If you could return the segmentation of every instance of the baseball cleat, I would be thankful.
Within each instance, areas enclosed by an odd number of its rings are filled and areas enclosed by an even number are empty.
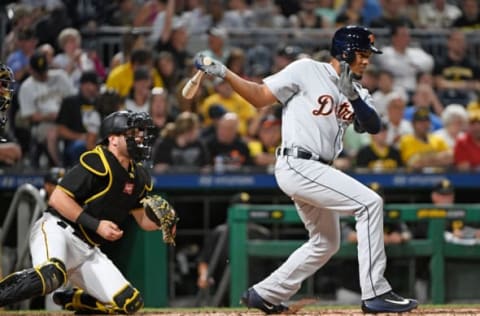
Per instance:
[[[280,304],[276,305],[272,304],[261,298],[259,294],[252,288],[250,288],[244,292],[241,298],[241,303],[249,308],[255,308],[260,310],[267,314],[278,314],[289,311],[288,305]]]
[[[410,311],[414,309],[418,306],[418,301],[411,299],[407,299],[400,296],[392,291],[391,291],[374,298],[362,301],[362,311],[366,313],[399,313],[406,312]]]

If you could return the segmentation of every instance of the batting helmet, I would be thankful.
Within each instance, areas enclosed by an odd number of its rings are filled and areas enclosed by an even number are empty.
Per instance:
[[[383,52],[374,46],[374,34],[370,30],[365,27],[359,26],[344,26],[336,31],[333,37],[330,52],[333,57],[339,60],[343,60],[349,63],[354,61],[356,51],[370,51],[377,54],[381,54]]]
[[[137,142],[134,136],[126,136],[127,148],[130,156],[133,160],[138,161],[150,158],[152,144],[155,137],[154,133],[155,127],[151,118],[147,112],[140,112],[136,113],[131,111],[119,111],[109,114],[103,121],[100,130],[100,143],[105,145],[108,144],[108,137],[111,135],[118,135],[123,134],[132,129],[136,129],[143,132],[143,138],[141,142]]]

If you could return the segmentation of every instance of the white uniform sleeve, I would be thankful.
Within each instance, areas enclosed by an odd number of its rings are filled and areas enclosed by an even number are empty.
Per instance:
[[[269,88],[279,101],[280,103],[285,104],[290,100],[292,96],[299,92],[300,88],[299,87],[302,80],[301,76],[313,61],[308,59],[302,59],[297,61],[293,62],[277,73],[270,76],[264,79],[264,82]]]
[[[20,115],[23,119],[30,116],[36,112],[36,108],[34,103],[34,99],[35,95],[33,89],[29,89],[29,84],[27,83],[31,81],[24,81],[24,83],[20,86],[18,94]]]

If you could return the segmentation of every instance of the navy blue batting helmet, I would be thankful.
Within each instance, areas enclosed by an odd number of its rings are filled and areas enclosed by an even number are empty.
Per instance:
[[[381,54],[383,52],[374,46],[374,34],[370,30],[365,27],[352,25],[353,26],[345,26],[337,30],[333,37],[330,52],[333,57],[339,60],[343,60],[349,63],[353,62],[356,51],[370,51],[377,54]]]

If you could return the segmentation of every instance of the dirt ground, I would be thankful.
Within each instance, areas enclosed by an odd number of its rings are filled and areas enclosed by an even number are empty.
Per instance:
[[[221,310],[215,309],[210,310],[206,309],[177,310],[169,309],[167,310],[143,311],[136,314],[137,315],[160,316],[187,316],[191,315],[210,316],[239,316],[243,315],[254,316],[261,316],[265,314],[253,310],[241,309],[225,309]],[[440,316],[461,315],[480,315],[480,305],[473,307],[454,307],[425,307],[419,308],[412,312],[403,314],[402,315],[411,315],[415,316],[420,315],[429,316],[442,315]],[[337,308],[333,309],[323,308],[305,308],[293,314],[291,313],[286,315],[307,316],[317,315],[328,316],[361,316],[368,315],[361,312],[358,308],[354,309],[343,309]],[[44,312],[46,311],[14,312],[0,311],[0,315],[9,315],[48,316],[68,316],[74,314],[67,312]],[[396,313],[386,313],[382,314],[375,314],[381,316],[396,315],[400,315]]]

